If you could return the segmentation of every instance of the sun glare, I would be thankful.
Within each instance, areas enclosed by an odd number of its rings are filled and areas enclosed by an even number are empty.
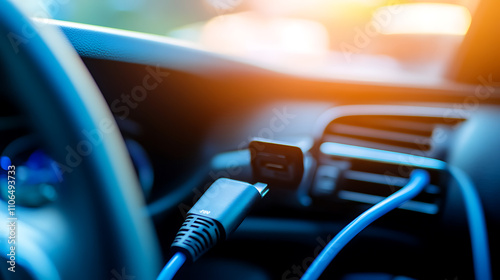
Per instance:
[[[471,22],[471,14],[467,8],[459,5],[431,3],[415,3],[413,4],[404,4],[392,7],[388,6],[380,8],[375,12],[373,18],[376,19],[383,16],[388,17],[387,24],[383,25],[379,24],[380,28],[380,33],[385,34],[431,34],[454,35],[466,35]],[[398,13],[390,13],[389,8]]]
[[[240,55],[257,52],[264,53],[313,54],[319,54],[327,52],[329,47],[329,37],[327,29],[320,23],[311,20],[281,17],[277,17],[267,18],[251,12],[240,13],[220,16],[212,19],[204,26],[202,33],[202,42],[204,46],[225,53]]]

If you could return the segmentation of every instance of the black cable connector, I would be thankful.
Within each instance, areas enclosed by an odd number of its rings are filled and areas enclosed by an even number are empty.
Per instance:
[[[176,236],[171,248],[175,252],[180,252],[187,256],[188,260],[193,262],[216,244],[219,240],[223,240],[237,228],[247,215],[253,205],[263,197],[269,190],[267,184],[257,183],[253,185],[243,182],[225,178],[221,178],[214,182],[188,213],[185,221]]]

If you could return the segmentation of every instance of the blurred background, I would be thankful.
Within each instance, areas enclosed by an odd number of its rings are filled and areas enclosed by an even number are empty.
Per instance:
[[[319,77],[382,81],[387,80],[396,80],[417,82],[441,79],[470,25],[477,0],[413,1],[401,0],[196,0],[15,0],[21,2],[37,17],[45,17],[161,35],[189,42],[200,48],[230,56],[264,67],[304,75]]]

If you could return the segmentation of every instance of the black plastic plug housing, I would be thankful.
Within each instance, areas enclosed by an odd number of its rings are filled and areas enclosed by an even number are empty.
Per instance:
[[[258,181],[262,181],[273,185],[282,186],[288,189],[294,189],[298,187],[302,179],[304,172],[304,154],[301,148],[287,143],[258,138],[254,140],[248,145],[251,153],[251,165],[254,179]]]
[[[190,210],[171,247],[173,251],[181,251],[190,257],[190,261],[194,261],[216,244],[219,240],[224,239],[238,227],[247,215],[253,205],[263,197],[269,190],[267,185],[262,183],[250,184],[235,180],[224,178],[220,178],[212,184],[194,206]]]

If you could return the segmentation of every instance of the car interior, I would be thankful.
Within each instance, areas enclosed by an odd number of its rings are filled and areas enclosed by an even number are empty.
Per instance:
[[[120,8],[121,21],[83,1],[4,1],[0,5],[0,68],[2,85],[0,97],[0,217],[6,225],[1,228],[1,279],[260,279],[417,280],[499,279],[500,245],[500,91],[500,17],[500,2],[494,0],[460,1],[377,1],[373,0],[257,1],[212,0],[200,1],[100,1]],[[421,178],[420,190],[361,228],[341,246],[333,244],[366,214],[411,188]],[[167,13],[176,27],[162,33],[138,28],[146,21],[154,22],[167,3],[174,8]],[[204,6],[212,16],[203,21],[193,19]],[[178,256],[184,257],[171,275],[166,276]],[[324,256],[324,271],[314,273]],[[81,20],[84,10],[95,22]],[[100,24],[97,20],[118,22],[116,26]],[[326,252],[336,247],[339,255]]]

